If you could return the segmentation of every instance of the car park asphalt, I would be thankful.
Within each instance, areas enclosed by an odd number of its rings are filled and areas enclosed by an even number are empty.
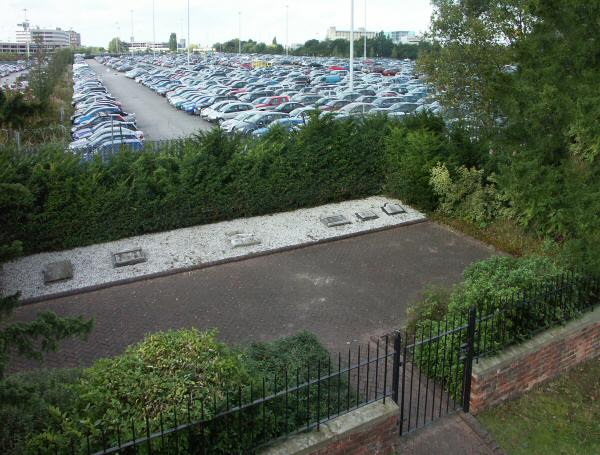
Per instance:
[[[458,282],[465,267],[474,261],[483,259],[495,253],[493,249],[473,239],[431,222],[425,222],[298,249],[244,260],[159,278],[151,279],[23,306],[15,310],[14,322],[32,321],[40,311],[53,311],[62,316],[81,316],[94,318],[94,328],[87,341],[76,339],[64,341],[58,353],[50,353],[42,365],[48,367],[86,366],[99,358],[119,354],[130,344],[140,341],[146,334],[162,330],[196,327],[200,330],[218,328],[221,340],[231,343],[272,340],[306,330],[313,332],[330,351],[336,352],[400,328],[405,321],[406,308],[417,299],[425,286],[432,283],[449,285]],[[15,357],[10,364],[13,372],[39,366],[35,361]]]
[[[106,87],[122,104],[124,110],[130,113],[135,113],[138,128],[144,132],[146,140],[154,141],[180,138],[188,136],[203,130],[209,130],[213,126],[197,116],[188,115],[183,112],[172,107],[165,98],[158,95],[149,89],[120,73],[112,70],[94,60],[85,60],[101,78]]]

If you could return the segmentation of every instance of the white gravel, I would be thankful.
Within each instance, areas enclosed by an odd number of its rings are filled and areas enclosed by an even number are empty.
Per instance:
[[[240,219],[140,236],[58,252],[44,253],[24,257],[5,264],[0,272],[0,288],[5,295],[20,291],[24,299],[50,295],[131,278],[238,257],[329,239],[425,219],[424,215],[397,200],[380,196],[356,200],[264,216]],[[73,263],[74,275],[73,279],[44,285],[42,272],[45,265],[60,260],[69,260]],[[112,253],[131,249],[141,247],[147,257],[147,262],[116,268],[112,267]],[[321,217],[341,214],[352,220],[351,224],[328,228],[320,221]],[[387,202],[402,204],[407,213],[392,216],[386,215],[380,208]],[[244,237],[235,234],[251,234],[261,242],[247,246],[232,246],[231,239]],[[377,220],[359,221],[354,213],[371,209],[380,216]]]

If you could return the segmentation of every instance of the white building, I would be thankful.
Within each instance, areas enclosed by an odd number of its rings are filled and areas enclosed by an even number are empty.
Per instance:
[[[41,44],[48,48],[55,48],[70,47],[71,43],[71,36],[69,31],[66,31],[59,28],[53,29],[44,29],[37,27],[35,28],[31,28],[27,30],[17,30],[16,35],[17,43],[27,43],[25,42],[35,43],[39,40]]]
[[[164,43],[140,42],[134,42],[132,43],[122,43],[125,48],[130,52],[135,52],[133,53],[142,52],[169,52],[168,43]]]
[[[337,30],[335,26],[333,26],[328,28],[326,35],[326,39],[330,40],[341,39],[350,40],[350,30]],[[372,31],[367,31],[363,28],[359,28],[354,31],[354,40],[362,39],[366,33],[368,39],[374,38],[377,33]]]
[[[404,43],[414,43],[419,41],[414,31],[392,31],[390,32],[385,32],[385,36],[391,39],[395,44]],[[341,39],[350,40],[350,30],[338,30],[333,26],[328,28],[326,35],[326,39],[330,40]],[[378,32],[372,31],[367,31],[363,28],[359,28],[354,31],[354,39],[357,40],[363,39],[365,35],[369,39],[375,38]]]

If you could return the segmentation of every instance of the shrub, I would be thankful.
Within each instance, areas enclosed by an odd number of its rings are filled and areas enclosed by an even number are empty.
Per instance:
[[[443,214],[447,216],[461,219],[480,227],[484,227],[493,220],[500,216],[503,208],[501,197],[494,184],[484,177],[483,170],[471,169],[461,166],[457,171],[454,180],[445,164],[439,163],[431,169],[429,182],[435,194],[439,197],[440,203],[438,210]]]
[[[328,354],[313,334],[303,332],[295,336],[267,343],[253,343],[246,348],[231,348],[217,341],[215,331],[202,332],[192,329],[156,333],[128,348],[122,355],[97,361],[92,367],[74,373],[68,382],[51,393],[45,392],[43,400],[36,401],[36,414],[28,416],[29,406],[20,418],[27,424],[16,423],[11,426],[17,434],[12,438],[5,433],[4,445],[19,448],[16,453],[60,453],[69,451],[71,447],[84,449],[88,436],[92,450],[100,450],[111,445],[185,422],[204,421],[183,434],[153,443],[155,450],[160,446],[160,453],[193,452],[201,446],[209,453],[250,452],[259,441],[269,441],[315,420],[319,409],[322,417],[326,409],[344,409],[357,399],[356,392],[348,387],[346,377],[322,384],[320,402],[316,384],[298,389],[287,397],[283,394],[263,404],[251,404],[257,399],[304,383],[327,371]],[[221,414],[239,403],[249,404],[241,413]],[[338,398],[334,392],[339,388],[347,392]],[[3,409],[14,412],[8,401]],[[18,392],[13,392],[13,403],[18,399]],[[146,447],[140,447],[139,452],[146,453]],[[64,400],[52,398],[64,395]],[[44,390],[43,384],[34,386]],[[35,419],[37,424],[27,423]]]
[[[411,131],[401,126],[392,130],[386,141],[386,181],[385,188],[388,193],[399,198],[404,202],[423,210],[431,211],[437,207],[437,199],[429,184],[430,169],[443,158],[442,151],[444,143],[443,136],[436,132],[427,130],[419,130]]]
[[[27,438],[31,435],[42,432],[46,429],[49,418],[49,408],[56,407],[67,410],[71,410],[75,408],[78,398],[72,387],[80,378],[81,370],[77,369],[68,369],[64,370],[41,370],[15,374],[0,382],[0,434],[0,452],[9,455],[25,454]]]

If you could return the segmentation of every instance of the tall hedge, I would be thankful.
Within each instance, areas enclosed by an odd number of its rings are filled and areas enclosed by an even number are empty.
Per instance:
[[[0,150],[0,183],[11,191],[12,196],[0,198],[0,243],[5,245],[17,240],[23,241],[25,254],[51,250],[57,250],[114,240],[130,236],[238,218],[265,214],[380,194],[385,180],[384,142],[392,127],[384,117],[375,117],[362,120],[346,121],[314,118],[301,130],[292,134],[276,130],[260,140],[228,136],[218,129],[180,142],[157,152],[122,152],[107,160],[96,158],[85,162],[78,156],[51,145],[33,154],[22,155],[6,149]]]

